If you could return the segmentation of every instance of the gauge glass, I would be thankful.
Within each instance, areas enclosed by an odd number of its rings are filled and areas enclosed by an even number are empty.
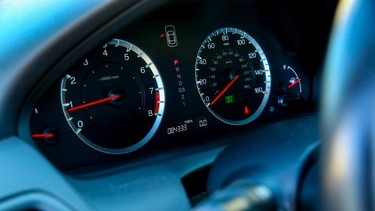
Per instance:
[[[301,81],[302,83],[302,78],[300,78],[295,70],[290,66],[284,65],[283,68],[286,72],[289,77],[289,80],[284,83],[282,87],[283,90],[285,94],[289,95],[293,95],[298,96],[302,94],[302,86]]]
[[[285,73],[287,80],[285,80],[282,84],[282,92],[283,90],[282,96],[279,97],[278,101],[279,105],[283,106],[284,107],[292,105],[297,105],[303,101],[302,94],[303,93],[302,86],[302,78],[298,76],[297,72],[290,66],[284,65],[283,64],[283,69]]]
[[[212,114],[220,120],[228,124],[237,125],[241,125],[246,124],[256,119],[264,109],[269,97],[271,86],[271,75],[268,61],[262,49],[255,39],[247,33],[239,29],[227,27],[229,28],[221,28],[213,32],[206,37],[199,48],[195,65],[195,73],[196,85],[200,96],[204,104]]]
[[[120,154],[134,151],[148,142],[156,132],[164,112],[164,92],[162,79],[156,66],[147,54],[136,46],[126,41],[118,39],[114,39],[104,45],[97,48],[79,62],[62,78],[60,91],[62,110],[71,129],[84,143],[101,152],[112,154]]]

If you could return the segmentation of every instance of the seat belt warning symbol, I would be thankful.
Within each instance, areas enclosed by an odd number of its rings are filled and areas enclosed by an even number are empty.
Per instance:
[[[177,37],[175,27],[172,25],[169,25],[165,26],[165,31],[166,39],[168,47],[177,47],[178,45]]]

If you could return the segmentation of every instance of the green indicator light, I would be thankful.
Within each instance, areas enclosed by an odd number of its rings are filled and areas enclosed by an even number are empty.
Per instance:
[[[234,103],[235,101],[234,95],[227,95],[229,96],[225,96],[225,100],[226,104]]]

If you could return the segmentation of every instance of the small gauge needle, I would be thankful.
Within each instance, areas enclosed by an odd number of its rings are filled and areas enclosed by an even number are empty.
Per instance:
[[[120,97],[120,95],[113,95],[113,96],[105,98],[98,100],[85,104],[84,104],[70,108],[71,109],[68,109],[69,112],[77,110],[88,107],[98,104],[106,102],[111,100],[116,99]]]
[[[303,79],[301,78],[299,78],[299,79],[295,81],[287,87],[289,88],[289,89],[296,85],[297,84]]]
[[[239,75],[236,75],[235,78],[232,79],[224,88],[215,98],[210,104],[211,106],[215,104],[224,93],[230,88],[239,77]]]
[[[54,134],[50,133],[44,133],[42,134],[32,134],[32,138],[53,138],[54,136]]]

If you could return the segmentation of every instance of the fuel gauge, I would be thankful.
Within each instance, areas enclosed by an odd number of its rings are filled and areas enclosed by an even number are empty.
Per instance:
[[[283,65],[283,69],[285,73],[287,76],[287,80],[282,83],[282,85],[283,95],[278,99],[278,103],[282,106],[287,106],[291,104],[294,104],[300,101],[301,101],[301,96],[303,92],[302,89],[302,78],[298,76],[297,72],[290,66],[286,65]]]

